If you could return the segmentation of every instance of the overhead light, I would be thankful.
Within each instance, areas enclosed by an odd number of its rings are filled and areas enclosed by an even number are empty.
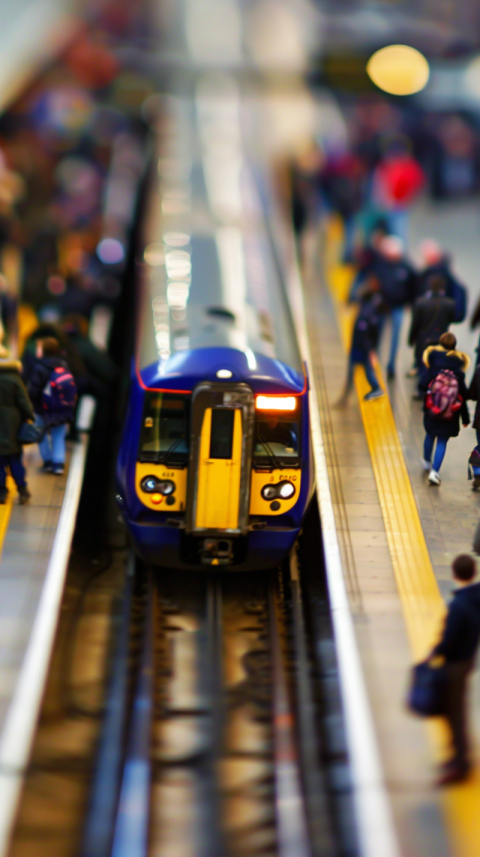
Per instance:
[[[295,397],[267,396],[261,395],[256,397],[256,408],[259,410],[286,411],[294,411],[296,407],[296,401]]]
[[[143,256],[145,262],[151,266],[159,266],[164,264],[165,258],[164,250],[163,245],[159,244],[150,244],[145,248]]]
[[[118,239],[106,237],[101,240],[97,246],[96,251],[99,258],[104,264],[119,264],[124,260],[125,254],[124,248],[122,244]]]
[[[367,73],[376,86],[389,94],[405,96],[419,92],[426,86],[430,73],[428,61],[422,53],[410,46],[397,44],[385,47],[375,52],[370,58],[366,67]]]

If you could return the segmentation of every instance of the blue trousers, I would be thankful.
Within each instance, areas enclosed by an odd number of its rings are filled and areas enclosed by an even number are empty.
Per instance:
[[[379,384],[369,357],[367,356],[362,360],[360,360],[359,356],[354,356],[350,355],[348,369],[346,391],[349,392],[353,385],[353,374],[355,365],[359,365],[363,366],[367,379],[371,386],[372,390],[378,390],[380,385]]]
[[[391,310],[390,316],[392,329],[391,336],[390,356],[387,367],[388,371],[394,373],[395,369],[395,365],[400,339],[401,328],[403,319],[404,309],[403,307],[396,307]]]
[[[0,456],[0,491],[6,488],[6,469],[8,468],[18,488],[22,488],[26,486],[26,472],[22,460],[22,454],[10,455]]]
[[[445,455],[448,439],[444,437],[436,437],[430,434],[426,434],[424,445],[424,459],[429,462],[432,462],[432,456],[435,439],[437,440],[435,454],[433,459],[432,468],[438,473],[442,464]]]
[[[54,464],[64,464],[66,454],[65,441],[68,425],[65,423],[57,426],[51,426],[47,429],[43,438],[38,444],[40,453],[44,462],[51,462]],[[35,416],[36,425],[44,426],[45,424],[43,417],[39,415]]]

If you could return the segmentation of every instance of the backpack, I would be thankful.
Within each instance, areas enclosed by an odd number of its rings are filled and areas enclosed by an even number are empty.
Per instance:
[[[457,377],[453,371],[444,369],[440,371],[437,375],[430,383],[427,390],[425,402],[426,409],[435,417],[442,419],[451,419],[454,414],[461,408],[463,400],[459,393],[459,386]]]
[[[72,374],[65,367],[55,367],[51,372],[49,379],[42,392],[42,407],[47,415],[56,415],[64,417],[67,422],[72,416],[77,397],[77,388]]]

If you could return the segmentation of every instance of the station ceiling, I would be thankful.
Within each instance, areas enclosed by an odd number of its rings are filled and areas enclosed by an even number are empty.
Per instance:
[[[463,56],[479,49],[480,45],[480,3],[476,0],[370,0],[314,0],[321,16],[322,54],[345,52],[367,52],[390,43],[407,43],[425,52],[430,56],[443,57]]]

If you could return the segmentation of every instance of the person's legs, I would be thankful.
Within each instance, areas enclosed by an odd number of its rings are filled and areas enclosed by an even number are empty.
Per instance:
[[[6,477],[7,473],[6,470],[7,462],[7,456],[0,456],[0,504],[4,504],[7,498],[8,492],[6,485]]]
[[[392,325],[390,355],[387,367],[387,371],[390,376],[394,376],[396,357],[399,345],[404,311],[403,307],[394,307],[391,311],[391,327]]]
[[[63,466],[65,462],[65,439],[68,426],[65,424],[50,427],[50,432],[52,440],[52,462],[54,466]]]
[[[52,454],[51,443],[48,429],[46,429],[43,438],[38,444],[39,451],[43,460],[44,464],[52,462]],[[35,423],[38,427],[45,428],[45,424],[44,420],[40,415],[36,414],[35,417]]]
[[[10,472],[16,484],[18,489],[25,488],[26,486],[26,471],[22,461],[22,456],[20,454],[8,456]]]
[[[452,751],[452,756],[446,766],[455,768],[462,773],[466,773],[470,765],[468,736],[467,735],[466,696],[468,676],[472,668],[471,660],[446,664],[446,676],[447,680],[446,691],[446,708],[445,715],[451,731]]]
[[[364,364],[364,368],[367,380],[369,383],[373,391],[378,390],[380,386],[375,373],[370,357],[368,357]]]
[[[425,462],[431,463],[432,461],[433,450],[435,439],[433,435],[427,433],[425,437],[423,454]]]
[[[437,437],[437,441],[433,463],[433,470],[438,473],[440,469],[445,455],[447,444],[448,438],[441,437]]]

